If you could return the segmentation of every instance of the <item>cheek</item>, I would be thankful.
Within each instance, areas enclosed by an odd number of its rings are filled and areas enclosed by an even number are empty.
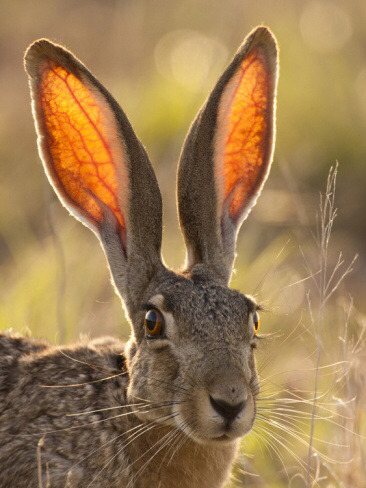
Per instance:
[[[257,373],[255,357],[253,350],[251,350],[250,353],[248,364],[251,374],[251,382],[253,382],[255,381],[257,377]]]
[[[147,377],[148,379],[149,370],[147,358],[143,356],[145,356],[141,351],[137,351],[134,355],[129,356],[128,364],[129,376],[129,385],[127,391],[128,396],[130,403],[131,401],[135,402],[134,397],[147,398],[148,384]]]
[[[174,395],[174,384],[179,370],[177,362],[171,352],[169,346],[161,350],[155,351],[150,355],[148,371],[148,382],[152,391],[163,400],[165,395],[169,396]]]
[[[128,390],[130,396],[143,398],[147,400],[160,402],[172,398],[175,392],[174,383],[178,373],[178,367],[173,355],[170,352],[168,348],[158,350],[144,349],[139,350],[134,356],[130,363],[130,384]]]

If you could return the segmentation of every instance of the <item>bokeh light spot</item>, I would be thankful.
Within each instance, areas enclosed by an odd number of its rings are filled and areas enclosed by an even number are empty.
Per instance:
[[[155,49],[155,60],[157,68],[162,75],[179,83],[193,91],[197,91],[204,87],[208,76],[212,72],[221,69],[227,57],[227,51],[223,44],[215,40],[194,31],[184,30],[170,32],[159,40]]]
[[[343,47],[350,37],[352,33],[352,25],[348,13],[337,5],[330,1],[322,1],[316,0],[308,3],[304,9],[300,21],[300,29],[305,42],[314,50],[321,53],[327,53],[336,51]]]
[[[358,106],[362,109],[364,114],[366,114],[366,65],[361,71],[357,77],[356,80],[355,84],[355,88]]]

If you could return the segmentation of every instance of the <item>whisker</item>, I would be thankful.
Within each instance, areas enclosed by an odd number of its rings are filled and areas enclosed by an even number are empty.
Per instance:
[[[88,483],[87,488],[89,488],[94,482],[110,464],[120,453],[124,449],[139,437],[154,428],[160,425],[155,422],[151,424],[147,424],[146,429],[141,432],[137,433],[136,436],[132,436],[133,438],[131,439],[125,444],[117,452],[93,478],[89,484]],[[166,420],[172,418],[176,415],[174,414],[170,414],[160,418],[159,421]],[[131,464],[130,467],[137,462],[140,458],[141,456]],[[146,454],[144,452],[144,454],[142,456]]]
[[[176,430],[175,428],[172,432],[167,432],[169,433],[162,437],[164,438],[158,440],[149,450],[144,453],[144,455],[152,449],[162,442],[162,444],[157,450],[144,464],[137,472],[133,477],[134,484],[136,481],[143,472],[148,465],[161,450],[175,437],[177,428]]]
[[[269,454],[272,460],[273,459],[272,454],[269,448],[270,446],[278,458],[282,465],[286,474],[287,478],[289,478],[289,475],[283,458],[280,451],[279,450],[272,440],[273,439],[268,439],[266,436],[263,440],[261,436],[259,436],[260,440],[264,443],[264,445],[269,453]],[[265,429],[260,428],[261,431],[268,437],[268,433],[263,430]],[[258,431],[258,427],[256,427],[256,431],[257,435],[259,435]]]
[[[293,369],[292,372],[298,372],[305,373],[320,370],[327,369],[331,367],[348,363],[348,361],[339,361],[328,365],[311,368],[305,369]],[[284,371],[278,372],[271,375],[259,381],[260,384],[272,378],[279,376],[279,375],[288,374],[288,371]],[[338,368],[338,370],[323,374],[322,377],[326,376],[333,375],[342,370]]]
[[[139,433],[142,429],[143,431],[142,427],[147,427],[147,424],[140,424],[134,427],[133,427],[114,437],[110,440],[106,442],[101,446],[90,453],[75,464],[70,468],[70,470],[74,469],[76,467],[96,453],[108,445],[122,437],[127,434],[133,431],[138,431]],[[128,436],[126,440],[127,440],[132,436]],[[134,432],[135,435],[138,432]]]
[[[308,427],[309,423],[305,421],[310,419],[299,416],[290,416],[286,414],[282,414],[269,412],[271,416],[268,416],[262,412],[258,412],[258,416],[259,415],[268,419],[277,419],[277,421],[280,421],[288,424],[295,427],[300,426]]]
[[[155,407],[172,406],[176,404],[182,402],[172,401],[168,401],[156,402],[145,400],[139,403],[135,403],[123,405],[112,407],[108,407],[100,409],[92,410],[87,410],[83,412],[69,414],[65,415],[69,417],[76,416],[80,416],[89,414],[94,413],[98,413],[106,411],[118,409],[127,408],[135,406],[139,407],[139,406],[147,408],[148,407]],[[142,411],[138,409],[134,410],[134,414]]]
[[[167,464],[170,465],[175,455],[179,450],[182,447],[186,444],[191,443],[193,443],[193,440],[186,435],[184,431],[182,431],[181,436],[181,440],[177,442],[177,446],[175,450],[173,451],[171,456]]]
[[[297,324],[291,331],[276,348],[277,349],[270,354],[266,358],[265,362],[260,365],[258,369],[258,373],[261,373],[269,364],[273,362],[274,359],[276,359],[280,353],[282,349],[282,348],[291,338],[296,332],[300,326],[302,322],[302,318],[301,316]],[[291,344],[299,339],[302,335],[306,333],[306,331],[302,331],[301,333],[292,339],[292,341],[287,344],[287,347],[291,346]]]
[[[124,408],[128,408],[132,406],[137,406],[146,405],[145,403],[141,402],[139,403],[130,404],[122,405],[117,405],[119,406],[100,408],[102,409],[89,410],[82,412],[70,414],[66,414],[67,417],[79,416],[108,411],[118,409]]]
[[[276,420],[267,417],[263,415],[259,415],[258,418],[271,425],[279,429],[284,431],[285,433],[296,434],[296,436],[303,436],[307,439],[309,438],[309,434],[299,429],[296,425],[281,417]],[[346,448],[350,446],[346,445],[335,443],[314,437],[312,438],[319,442],[336,447],[341,447]],[[297,441],[300,438],[296,437]],[[307,445],[309,443],[305,441]],[[299,421],[295,421],[299,423]]]
[[[149,425],[148,423],[147,428],[143,430],[138,432],[135,436],[130,436],[133,438],[130,438],[129,442],[121,447],[117,452],[104,466],[93,478],[89,484],[88,483],[87,488],[89,488],[94,482],[118,455],[132,442],[142,435],[154,428],[156,426],[155,424]]]
[[[160,464],[160,469],[162,469],[162,467],[167,456],[173,447],[178,443],[181,438],[182,435],[185,436],[184,432],[181,429],[184,427],[185,421],[181,421],[183,422],[179,423],[176,429],[176,433],[175,437],[171,440],[171,444],[167,450]]]
[[[303,401],[293,401],[283,402],[283,406],[278,402],[270,402],[259,405],[259,408],[263,409],[271,410],[284,411],[288,412],[301,413],[312,416],[312,412],[307,412],[304,410],[297,410],[293,408],[289,408],[288,404],[289,405],[293,405],[295,406],[299,404],[308,406],[310,409],[311,405],[310,400],[305,400]],[[333,410],[327,407],[327,403],[323,405],[318,403],[317,408],[325,412],[326,413],[330,414],[330,417],[319,417],[326,419],[336,417],[343,419],[350,420],[353,418],[348,416],[347,416]],[[338,404],[332,404],[329,406],[338,406]]]
[[[178,427],[180,430],[180,436],[178,436],[178,439],[176,443],[177,445],[172,454],[168,462],[168,466],[171,463],[173,458],[175,454],[180,448],[180,447],[184,445],[186,441],[189,442],[193,440],[186,434],[184,429],[188,426],[187,422],[183,420],[179,425]],[[161,465],[164,461],[166,457],[172,449],[174,447],[174,443],[173,442],[171,447],[167,452],[163,459]],[[193,423],[192,427],[193,429],[197,425],[197,421]]]
[[[100,366],[89,363],[78,359],[68,355],[64,350],[59,347],[57,347],[58,352],[60,353],[67,358],[75,362],[88,366],[92,369],[101,373],[108,374],[110,374],[110,372],[106,372],[101,369]]]
[[[10,436],[14,436],[31,437],[48,434],[79,429],[84,427],[88,427],[115,419],[132,415],[136,415],[136,413],[148,413],[155,410],[159,409],[166,408],[175,404],[175,403],[166,404],[161,406],[155,406],[149,410],[133,410],[129,412],[126,412],[106,418],[83,424],[75,426],[67,427],[60,429],[51,430],[33,434],[7,434]]]
[[[288,410],[284,409],[265,408],[259,407],[261,408],[257,408],[257,412],[263,414],[277,415],[284,418],[291,418],[294,420],[308,420],[312,418],[311,413],[309,412],[304,412],[299,410],[289,409]],[[316,419],[318,420],[327,421],[333,418],[333,416],[329,416],[325,417],[317,414]]]
[[[287,428],[282,428],[283,431],[288,434],[294,439],[298,441],[306,447],[308,447],[308,442],[306,442],[303,438],[292,431],[292,429]],[[340,463],[343,464],[348,464],[349,462],[350,461],[345,462],[333,459],[329,457],[313,447],[313,449],[319,457],[323,459],[332,464]],[[281,428],[278,424],[271,422],[266,419],[261,419],[269,425],[276,427],[280,430],[281,430]],[[284,441],[287,441],[293,447],[292,445],[283,435],[276,432],[276,436],[277,436]]]
[[[280,445],[298,462],[300,466],[304,469],[306,468],[306,464],[305,463],[291,448],[294,448],[294,447],[287,439],[280,435],[276,436],[269,431],[269,430],[262,426],[261,425],[260,429],[265,432],[268,436],[270,436],[272,440]],[[288,447],[285,443],[280,440],[281,438],[288,443],[291,447]]]
[[[84,386],[88,385],[102,382],[110,380],[123,375],[125,375],[128,373],[125,371],[120,373],[119,373],[95,380],[87,381],[89,382],[78,383],[63,385],[38,385],[42,388],[55,388],[53,389],[70,388]]]
[[[185,393],[189,390],[188,389],[180,385],[175,385],[170,382],[164,381],[154,377],[149,376],[145,377],[149,380],[152,380],[159,383],[163,384],[168,385],[170,389],[174,389],[182,391],[184,393]]]

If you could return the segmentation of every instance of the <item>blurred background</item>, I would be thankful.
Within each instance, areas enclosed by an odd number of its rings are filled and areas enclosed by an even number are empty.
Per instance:
[[[111,287],[102,250],[92,233],[68,216],[51,191],[38,156],[27,81],[22,64],[23,51],[33,41],[44,36],[67,47],[80,58],[120,103],[150,155],[163,194],[164,212],[163,253],[167,265],[177,268],[183,264],[184,250],[176,216],[175,193],[175,173],[181,145],[194,116],[247,33],[258,24],[269,25],[280,45],[280,74],[277,116],[277,140],[272,172],[258,204],[244,224],[238,240],[238,256],[232,286],[253,295],[267,308],[262,320],[262,333],[275,334],[258,351],[259,366],[274,348],[280,353],[266,367],[265,377],[277,370],[279,377],[272,388],[312,391],[314,384],[313,360],[321,349],[320,363],[326,366],[350,355],[358,360],[349,385],[350,369],[340,371],[330,368],[324,381],[324,390],[336,382],[348,399],[358,397],[352,415],[360,429],[365,417],[363,391],[366,387],[364,342],[354,349],[365,328],[366,148],[366,12],[364,0],[281,0],[274,2],[267,0],[186,0],[182,2],[170,0],[40,0],[36,2],[0,0],[0,330],[9,329],[49,339],[52,343],[70,342],[85,333],[91,336],[110,334],[127,338],[129,331],[120,303]],[[305,486],[302,463],[279,445],[283,462],[248,437],[236,475],[238,487],[244,478],[248,486]],[[328,170],[339,161],[336,202],[338,210],[328,251],[327,279],[333,278],[328,291],[338,286],[324,307],[317,288],[322,254],[317,245],[317,216],[319,212],[319,192],[324,192]],[[320,462],[325,478],[318,486],[363,486],[364,453],[355,436],[351,436],[353,463],[344,468]],[[292,437],[290,449],[306,460],[307,446]],[[326,438],[343,436],[326,426],[319,429]],[[344,280],[338,281],[357,252],[359,256]],[[331,277],[341,250],[345,262]],[[317,330],[320,309],[325,323],[319,336]],[[290,347],[282,341],[294,330]],[[330,396],[337,403],[342,394],[331,391]]]

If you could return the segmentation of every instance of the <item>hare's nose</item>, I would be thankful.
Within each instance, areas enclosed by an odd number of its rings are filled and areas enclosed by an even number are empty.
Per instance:
[[[220,398],[215,398],[209,395],[211,405],[216,412],[218,413],[229,423],[233,422],[239,414],[244,408],[246,404],[246,399],[238,403],[233,404],[226,401]]]

